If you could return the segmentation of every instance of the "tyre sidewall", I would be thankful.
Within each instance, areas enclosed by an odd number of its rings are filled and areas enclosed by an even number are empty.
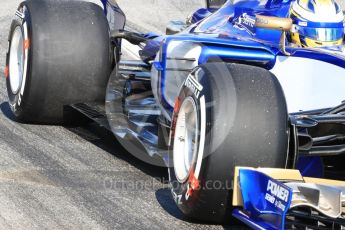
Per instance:
[[[9,68],[10,57],[11,53],[10,53],[12,42],[13,33],[17,27],[20,27],[24,36],[24,42],[26,41],[28,45],[24,51],[24,65],[23,76],[21,84],[18,92],[14,93],[11,88],[10,81],[11,76],[9,70],[6,78],[6,82],[10,106],[12,111],[16,116],[18,120],[21,120],[23,111],[27,105],[27,100],[26,100],[31,77],[30,75],[31,63],[31,41],[32,43],[31,36],[31,21],[26,7],[23,3],[18,7],[17,13],[20,13],[23,17],[16,15],[12,22],[9,35],[8,44],[9,44],[7,53],[6,58],[6,68],[10,69]]]
[[[205,145],[209,139],[207,133],[209,133],[212,110],[212,107],[206,107],[210,97],[209,89],[207,87],[206,78],[198,80],[202,90],[196,90],[193,85],[193,81],[190,81],[190,77],[195,79],[195,70],[188,77],[181,89],[175,104],[172,122],[169,149],[169,158],[173,159],[174,134],[177,120],[181,105],[186,98],[192,98],[196,106],[198,124],[197,147],[195,159],[193,161],[190,173],[187,180],[183,183],[179,182],[175,174],[175,170],[173,164],[169,164],[169,177],[172,188],[171,189],[174,200],[182,211],[188,216],[193,216],[193,211],[199,202],[206,185],[205,171],[207,163],[207,157],[198,161],[200,155],[200,148],[202,148],[205,153],[209,151],[209,146]],[[202,118],[206,119],[203,123]]]

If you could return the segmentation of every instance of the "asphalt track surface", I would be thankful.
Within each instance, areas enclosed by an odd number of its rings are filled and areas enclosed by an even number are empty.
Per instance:
[[[19,0],[0,0],[0,7],[0,230],[7,229],[175,229],[223,229],[228,227],[187,222],[172,200],[167,180],[167,169],[153,167],[141,162],[133,157],[120,146],[112,135],[94,124],[84,127],[72,127],[29,125],[15,122],[9,108],[5,84],[4,69],[8,30]]]

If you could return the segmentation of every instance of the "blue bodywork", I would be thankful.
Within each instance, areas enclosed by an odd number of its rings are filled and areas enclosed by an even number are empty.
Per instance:
[[[189,27],[183,32],[174,36],[163,36],[153,40],[148,45],[143,51],[148,56],[153,56],[160,48],[162,51],[162,57],[156,65],[161,67],[160,92],[158,92],[160,100],[167,112],[171,115],[174,107],[168,101],[164,92],[166,79],[165,63],[167,56],[167,48],[172,41],[190,42],[198,44],[202,47],[202,52],[198,59],[198,65],[204,64],[215,58],[230,61],[232,60],[253,63],[269,70],[273,68],[276,62],[277,56],[285,56],[279,47],[282,31],[259,28],[255,28],[254,25],[240,25],[239,18],[245,15],[255,20],[255,15],[259,15],[281,17],[288,17],[292,0],[244,0],[233,3],[229,0],[224,6],[215,12],[213,9],[200,9],[192,17],[195,23]],[[342,57],[313,49],[287,47],[287,52],[291,53],[291,57],[296,57],[307,58],[329,63],[345,69],[345,59]]]
[[[273,230],[284,229],[285,225],[285,217],[290,207],[293,193],[292,189],[280,182],[271,178],[263,173],[254,170],[244,169],[240,169],[239,175],[239,179],[245,212],[238,209],[234,210],[233,215],[247,225],[254,229],[267,230]]]
[[[275,53],[269,48],[259,43],[249,41],[233,40],[230,43],[227,38],[223,38],[206,36],[200,36],[196,34],[180,34],[182,35],[169,36],[164,39],[161,44],[161,61],[155,64],[161,66],[161,77],[159,90],[161,90],[159,94],[161,99],[160,102],[165,108],[168,112],[171,117],[173,112],[173,107],[169,104],[164,93],[166,85],[165,86],[166,70],[165,72],[166,65],[166,61],[168,57],[167,49],[168,45],[171,41],[192,41],[196,43],[203,44],[208,44],[202,46],[202,50],[198,61],[198,65],[206,63],[213,58],[217,58],[248,61],[248,60],[258,62],[264,63],[268,68],[273,65],[275,58]]]

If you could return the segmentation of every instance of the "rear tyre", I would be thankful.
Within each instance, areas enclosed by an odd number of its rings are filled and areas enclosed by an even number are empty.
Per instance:
[[[172,126],[169,155],[171,160],[169,170],[170,182],[172,186],[172,193],[177,205],[186,216],[195,219],[219,223],[224,222],[225,218],[230,218],[232,186],[235,166],[266,167],[285,168],[288,146],[288,116],[286,103],[281,86],[275,77],[268,71],[257,67],[235,64],[214,63],[204,65],[198,68],[190,74],[182,88],[175,105]]]
[[[104,101],[106,88],[111,69],[112,59],[110,44],[108,23],[103,11],[98,5],[92,3],[79,1],[51,0],[28,0],[20,4],[11,26],[9,37],[9,49],[7,54],[6,79],[10,107],[18,121],[37,123],[62,123],[66,120],[64,106],[75,103]],[[71,117],[68,117],[67,121],[71,121]]]

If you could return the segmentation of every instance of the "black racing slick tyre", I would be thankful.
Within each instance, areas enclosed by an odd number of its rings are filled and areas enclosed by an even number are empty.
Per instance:
[[[6,64],[6,80],[10,106],[17,120],[22,122],[39,123],[62,123],[66,120],[64,106],[82,102],[104,102],[107,83],[111,71],[112,61],[108,22],[101,7],[93,3],[79,1],[57,0],[28,0],[21,3],[11,26],[9,37],[9,47]]]
[[[172,188],[173,198],[180,209],[188,218],[217,223],[222,223],[231,217],[233,180],[235,166],[262,167],[270,167],[285,168],[288,151],[288,115],[286,103],[283,91],[277,79],[268,71],[262,68],[238,64],[210,63],[196,68],[188,77],[182,87],[175,105],[171,129],[169,154],[171,162],[169,166],[169,177]]]

